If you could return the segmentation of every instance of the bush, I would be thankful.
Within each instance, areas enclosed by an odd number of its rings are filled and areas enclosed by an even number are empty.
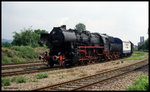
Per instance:
[[[19,58],[20,57],[26,58],[24,57],[33,58],[38,57],[38,55],[34,50],[32,47],[28,46],[14,46],[10,48],[13,50],[19,51],[18,54]]]
[[[2,47],[7,47],[9,48],[13,45],[11,43],[7,42],[2,42]]]
[[[146,58],[142,56],[144,56],[144,52],[142,51],[135,51],[132,56],[126,59],[127,60],[139,60],[144,58]]]
[[[12,42],[13,45],[21,46],[21,45],[25,46],[38,47],[40,44],[38,42],[40,39],[40,34],[45,33],[49,33],[45,30],[39,30],[41,29],[34,30],[31,28],[25,29],[25,27],[22,31],[21,29],[21,33],[14,32],[14,37],[13,35],[14,40]]]
[[[16,77],[13,77],[11,80],[11,82],[15,82],[16,81]]]
[[[8,51],[7,55],[8,57],[12,57],[12,52]]]
[[[46,73],[39,73],[41,74],[37,74],[36,77],[38,79],[47,78],[48,76],[48,74]]]
[[[21,76],[22,77],[20,77],[17,79],[17,83],[26,83],[27,81],[27,79],[26,78]]]
[[[11,58],[5,56],[3,57],[2,58],[2,64],[6,64],[11,63]]]
[[[1,81],[2,86],[7,86],[11,85],[10,81],[11,83],[10,78],[2,78],[2,83]]]
[[[149,89],[149,80],[147,75],[143,75],[134,81],[136,82],[128,88],[126,89],[129,91],[148,91]]]
[[[25,59],[17,57],[15,57],[10,60],[14,63],[21,62],[25,62]]]

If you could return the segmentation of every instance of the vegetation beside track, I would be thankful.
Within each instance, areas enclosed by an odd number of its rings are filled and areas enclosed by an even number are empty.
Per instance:
[[[149,89],[149,76],[145,75],[143,75],[141,76],[135,80],[134,84],[130,85],[129,88],[125,89],[128,91],[148,91]]]
[[[134,51],[133,55],[130,57],[125,59],[128,60],[138,60],[143,59],[149,56],[145,55],[143,51]]]
[[[124,62],[125,61],[136,60],[140,60],[146,58],[148,58],[147,52],[141,51],[134,51],[132,55],[133,56],[131,56],[127,58],[121,59],[122,60],[118,62],[115,64],[119,64]]]
[[[49,50],[49,49],[45,47],[41,47],[33,48],[29,46],[13,46],[9,48],[7,47],[2,47],[2,64],[18,63],[25,62],[29,62],[33,61],[38,60],[38,57],[39,55],[44,53],[44,52]],[[42,52],[41,50],[42,48]]]
[[[18,83],[16,84],[30,82],[30,81],[33,82],[38,82],[38,79],[48,78],[48,73],[38,73],[38,74],[33,77],[35,78],[29,78],[21,76],[16,77],[12,77],[2,78],[2,80],[1,85],[4,86],[10,86],[12,82],[13,83]]]

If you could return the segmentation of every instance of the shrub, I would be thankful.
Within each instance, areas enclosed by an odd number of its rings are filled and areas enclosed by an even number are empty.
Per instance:
[[[5,56],[3,57],[2,58],[2,64],[6,64],[11,63],[11,58]]]
[[[41,74],[37,74],[36,77],[38,79],[47,78],[48,76],[48,74],[46,73],[39,73]]]
[[[38,55],[34,50],[32,47],[28,46],[14,46],[10,48],[17,51],[19,51],[18,54],[19,58],[20,57],[26,58],[25,57],[31,58],[38,57]]]
[[[2,47],[7,47],[9,48],[13,45],[11,43],[7,42],[2,42]]]
[[[12,52],[8,51],[7,55],[8,57],[12,57]]]
[[[16,81],[16,77],[13,77],[11,80],[11,82],[15,82]]]
[[[21,76],[22,77],[20,77],[17,79],[17,83],[26,83],[27,81],[27,79],[26,78]]]
[[[11,85],[10,81],[11,83],[10,78],[2,78],[2,83],[1,81],[2,86],[7,86]]]
[[[120,64],[120,62],[115,63],[118,64]]]
[[[15,57],[11,59],[13,63],[21,62],[25,62],[25,59],[17,57]]]
[[[62,75],[58,78],[61,79],[65,78],[64,77],[64,75]]]
[[[145,91],[149,90],[149,81],[148,76],[144,75],[142,75],[142,76],[135,80],[134,84],[132,85],[128,88],[126,89],[129,91]]]
[[[144,52],[142,51],[135,51],[131,57],[125,59],[128,60],[139,60],[144,58],[146,58],[142,56],[144,56]]]
[[[25,28],[21,30],[21,33],[13,32],[14,34],[13,38],[14,38],[12,42],[13,45],[21,46],[21,45],[25,46],[38,47],[40,44],[38,42],[40,39],[40,34],[45,33],[49,33],[45,30],[39,30],[41,29],[34,30],[31,28],[25,29]]]

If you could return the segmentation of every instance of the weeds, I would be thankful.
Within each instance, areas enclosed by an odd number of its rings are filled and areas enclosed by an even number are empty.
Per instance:
[[[13,63],[21,62],[25,62],[25,59],[17,57],[15,57],[11,59]]]
[[[2,78],[1,86],[2,85],[3,86],[7,86],[11,85],[11,81],[10,78]]]
[[[115,63],[118,64],[120,64],[120,62]]]
[[[7,53],[8,55],[6,56],[11,57],[14,56],[11,54],[13,53],[9,51]]]
[[[128,60],[139,60],[145,58],[144,53],[145,52],[139,51],[135,51],[131,57],[125,59]]]
[[[46,73],[40,73],[36,75],[37,80],[38,79],[47,78],[48,76],[48,74]]]
[[[5,56],[3,57],[2,58],[2,64],[6,64],[11,63],[11,58]]]
[[[18,78],[14,77],[11,79],[11,82],[16,82],[16,79]]]
[[[65,78],[64,77],[64,75],[62,75],[58,78],[61,79]]]
[[[34,58],[38,56],[38,55],[34,50],[32,47],[28,46],[14,46],[10,48],[17,51],[18,51],[18,56],[21,57],[26,58],[24,57],[30,58]]]
[[[142,75],[142,76],[135,80],[134,84],[129,86],[130,87],[125,90],[132,91],[148,91],[149,89],[149,79],[147,75]]]
[[[27,81],[27,79],[26,78],[21,76],[22,77],[17,78],[17,83],[26,83]]]

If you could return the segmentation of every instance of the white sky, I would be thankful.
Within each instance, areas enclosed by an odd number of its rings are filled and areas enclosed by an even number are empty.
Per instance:
[[[145,41],[148,37],[148,25],[149,21],[148,12],[148,2],[97,2],[65,2],[28,2],[22,1],[24,2],[2,2],[2,38],[9,39],[13,39],[13,32],[16,32],[15,31],[20,33],[23,28],[28,28],[32,26],[32,29],[42,29],[46,30],[50,32],[54,26],[55,27],[60,26],[60,25],[65,24],[67,27],[67,29],[71,28],[73,29],[77,23],[81,22],[82,23],[86,25],[86,29],[92,32],[106,33],[108,35],[132,41],[136,46],[139,41],[140,41],[140,36],[144,36]]]

